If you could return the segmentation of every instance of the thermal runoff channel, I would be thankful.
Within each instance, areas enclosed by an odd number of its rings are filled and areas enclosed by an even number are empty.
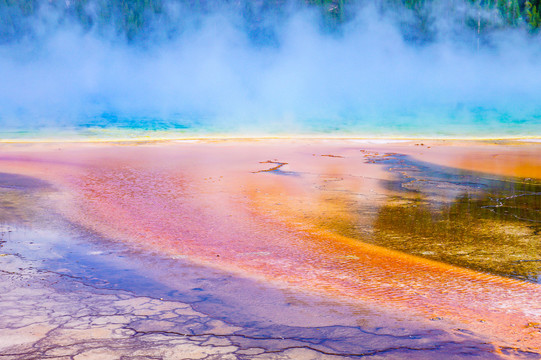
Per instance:
[[[0,28],[0,122],[5,138],[70,136],[87,137],[128,137],[137,135],[172,136],[210,136],[321,135],[416,137],[528,137],[539,135],[541,110],[539,103],[541,68],[539,61],[538,4],[534,1],[491,2],[487,1],[409,1],[389,0],[369,2],[349,1],[168,1],[164,0],[114,1],[36,1],[0,2],[2,21]]]
[[[541,350],[541,314],[537,300],[541,295],[540,236],[541,143],[508,143],[432,141],[380,142],[337,139],[214,140],[89,143],[0,143],[3,236],[0,261],[1,306],[5,314],[0,320],[0,350],[14,360],[44,358],[53,351],[99,359],[103,352],[117,356],[145,356],[165,359],[194,358],[218,352],[239,359],[355,358],[376,353],[394,359],[469,358],[473,356],[491,359],[538,357]]]

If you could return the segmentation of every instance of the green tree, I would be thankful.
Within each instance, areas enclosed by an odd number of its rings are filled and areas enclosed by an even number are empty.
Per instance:
[[[529,1],[525,1],[525,7],[526,19],[529,25],[532,30],[536,30],[540,27],[541,23],[541,16],[538,9],[538,6],[533,4]]]

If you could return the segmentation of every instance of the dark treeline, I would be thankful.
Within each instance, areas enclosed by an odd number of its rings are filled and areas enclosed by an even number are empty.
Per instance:
[[[83,31],[94,31],[105,34],[115,33],[129,42],[139,41],[143,39],[173,39],[209,14],[226,13],[236,19],[254,42],[271,45],[275,40],[276,27],[294,11],[303,8],[311,8],[319,12],[322,29],[329,31],[339,31],[343,24],[354,18],[356,11],[367,5],[367,1],[353,0],[148,0],[0,0],[0,43],[7,43],[26,38],[39,37],[57,26],[77,24]],[[383,14],[393,16],[401,27],[405,38],[414,42],[427,42],[438,37],[436,22],[450,18],[459,23],[460,31],[467,31],[479,38],[492,31],[512,27],[521,27],[535,34],[541,26],[540,5],[541,0],[373,0],[372,4]]]

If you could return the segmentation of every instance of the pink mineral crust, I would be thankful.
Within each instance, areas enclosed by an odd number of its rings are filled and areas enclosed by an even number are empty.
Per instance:
[[[334,192],[349,191],[377,206],[387,194],[380,182],[391,177],[381,166],[367,163],[361,151],[406,153],[425,161],[508,175],[541,178],[540,163],[541,146],[507,145],[490,146],[474,143],[459,147],[439,142],[374,144],[351,141],[266,140],[262,141],[175,142],[136,144],[40,144],[24,146],[4,145],[0,163],[3,172],[12,172],[41,178],[54,184],[63,196],[56,200],[59,208],[67,218],[113,239],[131,244],[138,249],[185,257],[195,262],[275,284],[363,305],[368,304],[380,310],[405,312],[426,320],[436,317],[445,319],[449,325],[478,333],[497,346],[539,351],[541,342],[539,327],[541,320],[541,289],[539,285],[476,272],[397,252],[338,235],[321,226],[313,220],[340,210],[329,205],[324,199]],[[523,159],[508,166],[488,166],[498,158]]]

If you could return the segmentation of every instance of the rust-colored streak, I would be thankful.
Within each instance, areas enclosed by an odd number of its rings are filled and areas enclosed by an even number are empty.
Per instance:
[[[270,168],[257,171],[252,172],[254,173],[267,172],[272,172],[278,170],[285,165],[287,165],[287,163],[286,162],[270,161],[271,160],[267,161],[259,162],[262,164],[273,164],[277,165]]]
[[[324,157],[337,158],[343,158],[343,156],[329,154],[325,154],[320,156]]]
[[[318,205],[326,179],[339,179],[340,186],[364,195],[367,201],[377,202],[384,192],[377,184],[377,180],[386,176],[377,165],[364,163],[358,147],[315,143],[314,149],[343,156],[341,167],[328,167],[328,159],[311,156],[317,151],[308,151],[305,144],[285,143],[267,145],[244,143],[235,145],[219,144],[168,145],[149,147],[127,147],[101,146],[89,150],[75,147],[60,154],[52,152],[26,152],[23,162],[16,150],[0,159],[3,169],[41,177],[56,184],[70,195],[70,206],[61,208],[69,218],[111,237],[132,243],[144,248],[176,255],[184,255],[195,261],[283,285],[319,292],[325,295],[412,313],[427,318],[437,317],[487,336],[496,344],[539,351],[541,340],[539,327],[530,324],[541,323],[541,286],[480,273],[427,260],[339,236],[307,224],[303,217],[303,209]],[[253,173],[253,167],[261,157],[268,155],[288,160],[289,167],[304,176],[279,178]],[[287,163],[268,161],[278,166],[265,171],[276,170]]]

